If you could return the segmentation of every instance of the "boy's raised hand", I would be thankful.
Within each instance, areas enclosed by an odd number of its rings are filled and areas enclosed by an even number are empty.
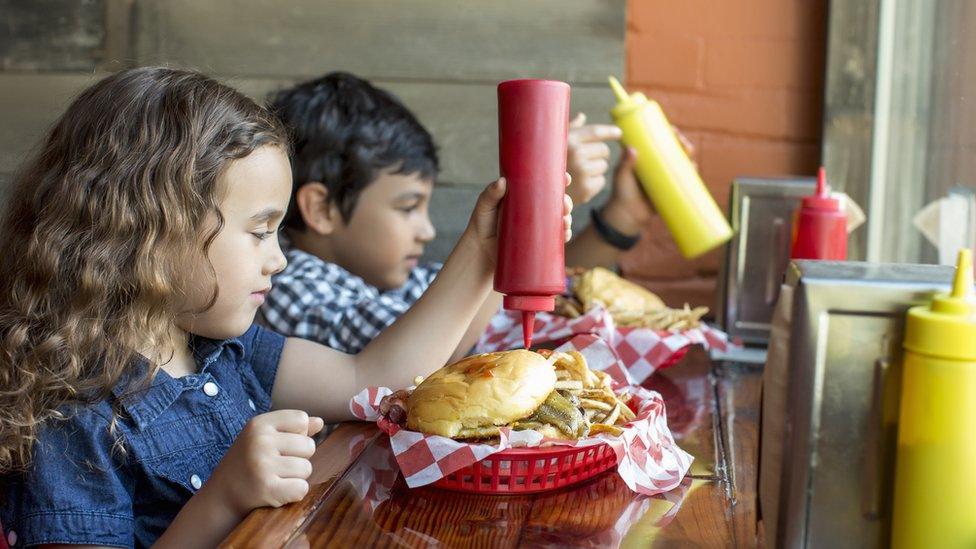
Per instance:
[[[586,125],[586,117],[584,113],[578,113],[571,123],[567,141],[567,170],[573,181],[567,191],[575,204],[580,205],[587,203],[606,186],[606,173],[609,167],[610,149],[606,142],[620,139],[622,135],[621,130],[616,125],[604,124],[596,124]]]
[[[468,230],[473,231],[473,235],[476,239],[490,265],[494,265],[497,255],[497,246],[498,226],[500,218],[501,201],[506,192],[507,184],[505,178],[500,178],[489,185],[480,195],[477,201],[469,223]],[[565,234],[565,241],[568,242],[572,236],[572,210],[574,206],[572,198],[566,193],[563,203],[563,219]],[[566,185],[571,186],[571,177],[567,172],[566,177]]]
[[[202,490],[218,491],[221,498],[238,515],[243,516],[253,509],[266,506],[276,507],[300,500],[307,494],[309,487],[307,480],[313,470],[309,459],[315,453],[315,443],[311,437],[323,428],[323,420],[298,410],[277,410],[256,416],[249,421],[219,464]]]
[[[613,219],[615,228],[627,234],[636,234],[642,225],[648,221],[656,212],[653,204],[644,191],[635,171],[638,151],[630,147],[624,147],[623,153],[614,172],[611,194],[604,208],[604,215],[608,220]],[[693,164],[696,150],[692,142],[676,127],[671,126],[681,146],[691,159]]]

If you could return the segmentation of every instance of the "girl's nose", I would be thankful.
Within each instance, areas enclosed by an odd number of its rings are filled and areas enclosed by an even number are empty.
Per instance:
[[[266,264],[266,274],[273,275],[277,274],[283,271],[287,265],[287,259],[281,250],[280,245],[276,242],[274,249],[275,251],[273,256]]]

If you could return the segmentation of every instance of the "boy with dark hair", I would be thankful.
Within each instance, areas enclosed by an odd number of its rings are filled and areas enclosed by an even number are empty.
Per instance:
[[[427,213],[438,170],[438,158],[433,139],[413,114],[391,94],[349,73],[336,72],[276,93],[268,106],[291,131],[293,142],[293,189],[281,240],[289,265],[276,278],[262,310],[264,322],[282,334],[314,340],[351,354],[359,351],[415,303],[437,275],[441,265],[420,262],[425,246],[436,235]],[[609,203],[577,240],[567,245],[567,264],[587,266],[614,262],[621,249],[636,242],[639,224],[650,216],[650,209],[631,174],[633,154],[625,154]],[[591,199],[605,184],[604,176],[610,152],[604,140],[620,138],[615,126],[585,126],[579,116],[572,125],[568,163],[574,179],[567,193],[582,202]],[[476,341],[501,303],[499,294],[489,297],[454,353],[455,358],[463,357]]]

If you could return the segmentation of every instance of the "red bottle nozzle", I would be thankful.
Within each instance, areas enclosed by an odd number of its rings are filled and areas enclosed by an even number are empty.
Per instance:
[[[818,174],[816,186],[816,195],[822,197],[827,197],[830,192],[829,186],[826,181],[826,175],[825,168],[821,166],[818,171]]]
[[[554,305],[554,296],[505,296],[503,300],[503,305],[506,310],[520,311],[522,313],[523,331],[523,340],[525,345],[525,349],[529,349],[533,338],[536,313],[542,311],[553,311]],[[566,280],[560,279],[560,282],[564,284]]]
[[[821,210],[842,211],[842,205],[839,199],[831,195],[831,190],[826,178],[825,167],[819,167],[815,191],[812,195],[805,196],[802,201],[802,207],[817,210]]]
[[[535,311],[523,311],[522,315],[523,333],[524,347],[526,350],[530,349],[534,333]]]

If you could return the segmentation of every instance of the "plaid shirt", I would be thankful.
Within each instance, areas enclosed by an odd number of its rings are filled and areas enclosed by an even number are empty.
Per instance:
[[[316,341],[343,352],[356,354],[410,308],[430,285],[442,266],[436,263],[422,264],[413,269],[404,285],[394,290],[382,291],[341,267],[290,246],[286,238],[282,238],[281,243],[288,261],[286,269],[274,277],[273,285],[261,310],[263,323],[281,334]]]

